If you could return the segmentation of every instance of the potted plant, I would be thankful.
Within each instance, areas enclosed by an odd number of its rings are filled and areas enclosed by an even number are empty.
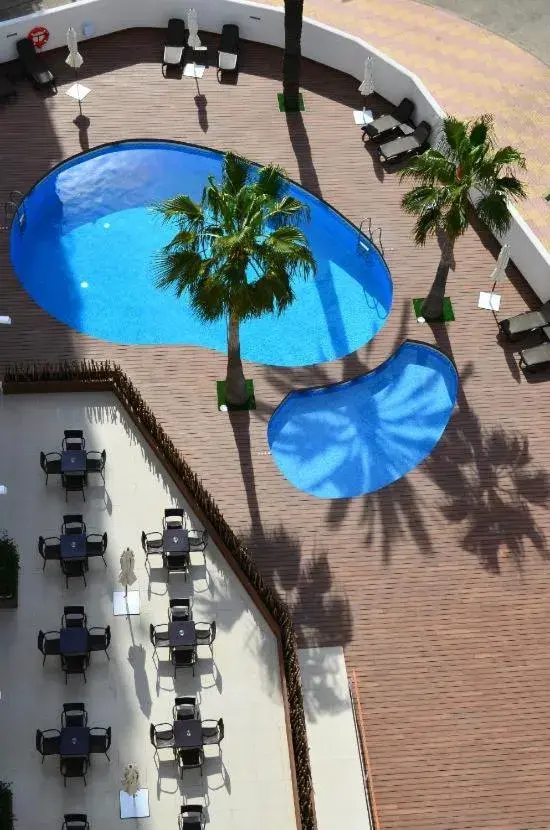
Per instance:
[[[13,798],[10,785],[0,780],[0,830],[13,830],[14,824],[14,817],[12,809],[13,803]]]
[[[3,531],[0,535],[0,608],[17,608],[18,600],[19,552],[14,541]]]

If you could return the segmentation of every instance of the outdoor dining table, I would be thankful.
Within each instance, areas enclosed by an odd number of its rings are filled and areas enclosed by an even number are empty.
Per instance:
[[[188,532],[186,528],[169,528],[163,531],[163,547],[165,554],[176,553],[189,553],[190,547]]]
[[[196,639],[195,622],[192,620],[179,620],[168,623],[169,647],[177,649],[194,648],[196,645]]]
[[[87,559],[86,542],[86,534],[80,534],[60,535],[60,555],[61,559]]]
[[[174,746],[177,749],[195,749],[203,746],[201,721],[196,719],[187,719],[185,720],[177,720],[173,722]]]
[[[60,655],[84,655],[88,654],[90,650],[89,645],[89,634],[87,629],[83,627],[71,627],[60,629]]]
[[[68,726],[61,729],[60,742],[60,757],[83,757],[87,758],[89,756],[90,734],[89,727],[80,727]]]
[[[61,473],[77,473],[82,474],[86,472],[86,450],[65,450],[61,452]]]

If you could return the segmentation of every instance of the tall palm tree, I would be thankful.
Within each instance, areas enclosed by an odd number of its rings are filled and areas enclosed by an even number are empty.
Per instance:
[[[469,123],[450,116],[444,120],[441,149],[431,148],[421,155],[412,159],[401,174],[401,179],[412,179],[418,184],[403,197],[401,205],[405,212],[418,216],[414,229],[414,240],[417,245],[424,245],[428,237],[436,235],[440,238],[441,258],[433,284],[422,308],[422,314],[427,321],[442,317],[446,283],[449,270],[453,263],[455,242],[468,228],[471,207],[468,198],[470,192],[479,193],[480,197],[475,206],[478,216],[493,233],[502,234],[509,228],[511,220],[508,199],[522,199],[526,196],[522,183],[513,174],[513,167],[525,168],[525,157],[511,145],[496,149],[491,115],[483,115]]]
[[[300,86],[301,54],[301,40],[303,13],[303,0],[285,0],[284,4],[285,14],[285,48],[283,60],[283,92],[285,111],[300,111],[300,106],[299,90]]]
[[[193,310],[203,321],[210,322],[223,317],[227,318],[228,354],[226,385],[226,401],[236,406],[246,404],[248,396],[240,352],[240,323],[246,319],[284,310],[294,301],[293,278],[307,278],[315,272],[315,262],[304,234],[296,225],[309,214],[307,207],[295,199],[283,193],[284,184],[283,171],[275,165],[269,165],[252,174],[250,163],[230,152],[225,154],[221,184],[210,176],[199,204],[186,195],[179,195],[160,204],[154,209],[167,221],[179,227],[173,239],[159,254],[156,284],[161,289],[173,288],[179,298],[187,291]]]

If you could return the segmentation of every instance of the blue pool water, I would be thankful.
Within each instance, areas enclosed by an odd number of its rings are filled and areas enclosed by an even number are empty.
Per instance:
[[[297,488],[321,498],[351,497],[379,490],[405,475],[430,453],[439,440],[450,418],[457,397],[458,377],[453,363],[439,351],[429,346],[406,341],[387,361],[372,372],[350,381],[323,388],[291,392],[274,413],[268,425],[268,439],[273,458],[283,475]]]
[[[53,170],[32,189],[25,201],[26,222],[22,228],[14,221],[9,245],[14,269],[26,291],[51,315],[82,333],[123,344],[190,344],[226,351],[226,322],[202,323],[193,313],[185,297],[178,300],[172,292],[154,288],[153,263],[156,252],[172,238],[175,228],[165,225],[149,210],[151,204],[182,192],[199,201],[209,173],[220,179],[222,160],[220,153],[187,145],[152,141],[112,144],[69,160]],[[296,185],[288,183],[288,191],[310,207],[311,221],[303,226],[318,265],[317,277],[309,281],[295,281],[296,301],[280,318],[272,315],[245,322],[242,327],[242,356],[252,361],[287,366],[305,365],[340,358],[368,342],[385,323],[392,302],[392,284],[385,262],[370,241],[358,235],[357,229],[317,198]]]

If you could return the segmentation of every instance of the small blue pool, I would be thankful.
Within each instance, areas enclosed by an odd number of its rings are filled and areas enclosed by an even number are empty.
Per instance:
[[[122,344],[188,344],[226,351],[226,324],[222,321],[211,324],[201,322],[192,311],[185,297],[178,300],[173,293],[154,288],[153,265],[155,254],[173,237],[176,228],[164,225],[150,210],[151,204],[182,192],[199,201],[208,175],[221,179],[222,154],[194,146],[158,141],[131,141],[108,145],[66,161],[40,180],[24,200],[25,224],[13,223],[10,242],[12,265],[26,291],[50,314],[79,332]],[[303,227],[318,265],[316,279],[295,282],[296,301],[281,317],[269,316],[245,322],[242,327],[242,357],[265,364],[296,366],[328,361],[351,353],[372,339],[387,319],[392,299],[392,283],[384,260],[368,239],[328,205],[291,182],[287,190],[310,207],[311,219]]]
[[[268,440],[273,458],[281,472],[296,488],[321,498],[353,497],[378,490],[401,478],[429,455],[441,437],[451,416],[457,395],[458,377],[453,363],[440,351],[427,345],[406,341],[388,360],[372,372],[349,381],[327,387],[291,392],[274,413],[268,425]]]

